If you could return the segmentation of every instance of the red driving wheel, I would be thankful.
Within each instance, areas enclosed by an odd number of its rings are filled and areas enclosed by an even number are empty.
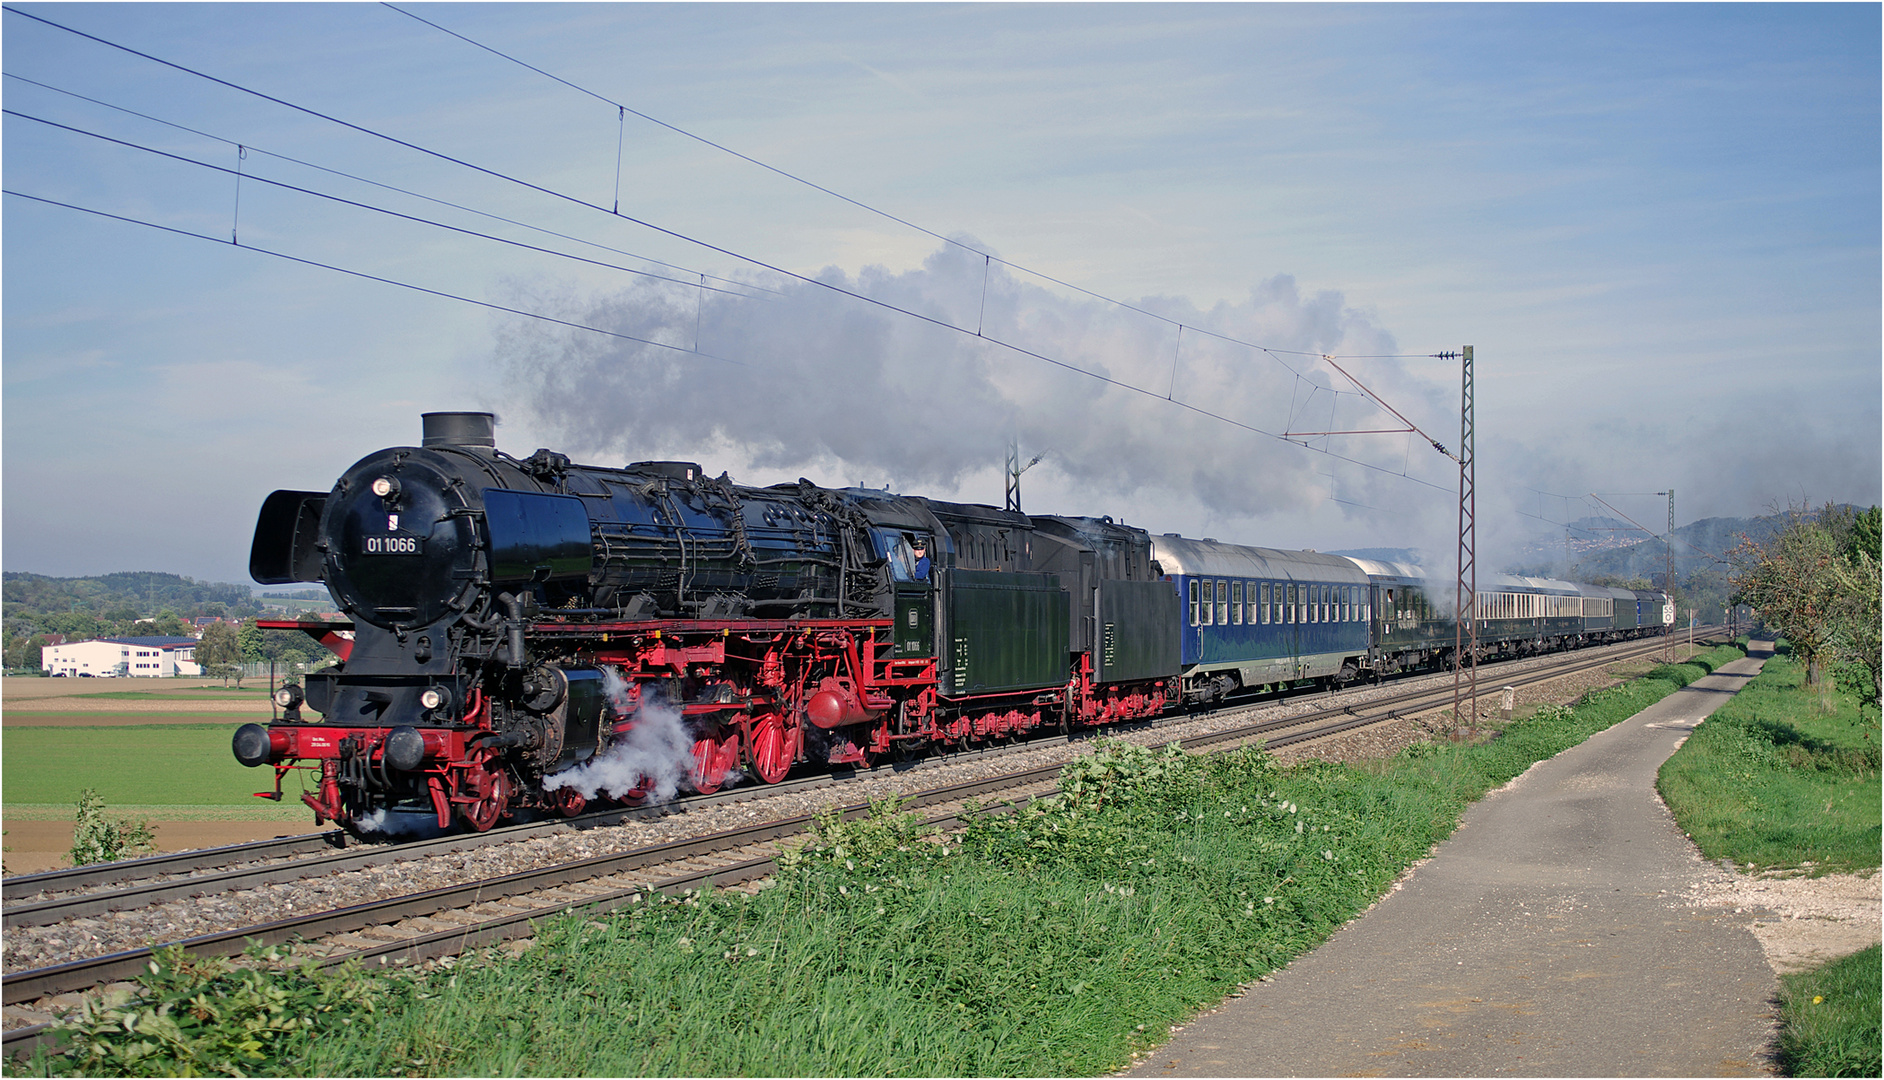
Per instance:
[[[695,740],[692,750],[694,764],[691,779],[694,790],[701,794],[710,794],[720,789],[728,773],[738,766],[739,740],[737,732],[729,732],[722,738],[706,736]]]
[[[566,817],[572,817],[584,812],[588,799],[573,787],[562,787],[550,792],[554,807]]]
[[[793,763],[795,749],[789,736],[783,718],[776,713],[767,713],[754,719],[751,726],[752,740],[748,755],[754,772],[765,784],[777,783],[784,779]]]
[[[463,775],[462,791],[471,801],[457,804],[459,813],[466,823],[479,832],[489,831],[507,809],[509,798],[509,783],[503,775],[474,767]]]

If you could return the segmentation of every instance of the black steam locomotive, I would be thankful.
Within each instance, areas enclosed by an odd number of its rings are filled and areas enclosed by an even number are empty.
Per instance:
[[[280,719],[238,729],[233,752],[244,765],[275,767],[274,799],[291,771],[307,770],[312,812],[359,833],[386,829],[387,812],[418,810],[483,831],[514,812],[578,814],[597,797],[633,803],[749,778],[775,784],[798,762],[863,766],[891,753],[1148,717],[1183,702],[1309,679],[1342,680],[1448,658],[1452,623],[1411,568],[1152,535],[1105,518],[1043,516],[807,482],[751,489],[684,462],[646,462],[615,468],[579,465],[546,449],[521,459],[497,450],[490,413],[426,413],[421,446],[383,449],[353,465],[329,492],[277,491],[263,503],[250,558],[258,583],[323,582],[350,621],[264,623],[317,636],[342,662],[274,689]],[[1605,590],[1512,578],[1501,594],[1532,599],[1480,603],[1487,651],[1527,651],[1645,632],[1647,597],[1625,613]]]

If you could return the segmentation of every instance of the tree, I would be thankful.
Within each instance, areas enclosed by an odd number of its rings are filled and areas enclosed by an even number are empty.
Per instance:
[[[206,628],[201,639],[193,651],[194,658],[206,675],[223,679],[226,685],[232,677],[239,689],[242,672],[242,653],[237,631],[226,622],[217,622]]]
[[[1840,601],[1834,613],[1833,657],[1836,663],[1835,680],[1840,689],[1853,695],[1862,705],[1878,709],[1884,696],[1884,654],[1879,637],[1884,628],[1884,548],[1880,527],[1880,507],[1875,507],[1852,518],[1842,558],[1834,567]]]
[[[1864,514],[1829,505],[1816,515],[1805,509],[1788,510],[1786,525],[1764,544],[1745,537],[1727,554],[1732,568],[1729,575],[1739,600],[1752,606],[1769,626],[1786,638],[1807,669],[1807,685],[1820,685],[1826,661],[1863,667],[1874,689],[1878,681],[1879,589],[1878,507]],[[1876,690],[1859,698],[1876,702]]]

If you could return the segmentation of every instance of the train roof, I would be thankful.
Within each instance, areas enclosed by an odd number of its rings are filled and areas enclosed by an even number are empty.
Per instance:
[[[1208,539],[1195,540],[1168,533],[1152,536],[1153,555],[1168,576],[1186,575],[1366,583],[1366,575],[1350,559],[1316,552],[1247,547]]]
[[[1554,595],[1592,595],[1587,590],[1591,587],[1560,580],[1498,573],[1479,576],[1478,591],[1508,591],[1533,592]],[[1398,584],[1426,585],[1450,580],[1450,575],[1436,575],[1415,564],[1382,561],[1349,556],[1345,557],[1368,574],[1370,581]]]
[[[1394,579],[1418,583],[1424,581],[1427,575],[1423,567],[1409,563],[1383,561],[1350,556],[1343,556],[1359,567],[1371,580]]]

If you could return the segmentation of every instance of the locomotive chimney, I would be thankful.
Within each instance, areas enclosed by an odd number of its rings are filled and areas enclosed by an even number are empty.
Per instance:
[[[495,447],[494,429],[495,423],[494,414],[486,412],[431,412],[422,414],[422,447],[446,446]]]

